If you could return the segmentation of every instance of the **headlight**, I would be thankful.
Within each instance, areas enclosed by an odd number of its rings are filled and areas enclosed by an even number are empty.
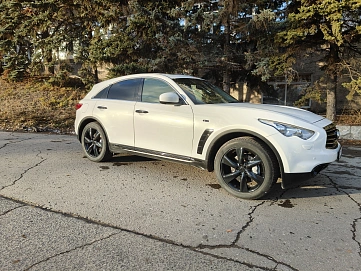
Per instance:
[[[282,134],[287,137],[297,136],[298,137],[304,140],[306,140],[312,137],[315,133],[314,131],[299,127],[283,123],[267,120],[259,119],[260,122],[273,127]]]

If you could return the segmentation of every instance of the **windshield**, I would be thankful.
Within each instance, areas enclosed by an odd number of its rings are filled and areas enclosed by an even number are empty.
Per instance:
[[[237,103],[240,102],[219,88],[208,82],[200,79],[184,78],[173,79],[182,89],[191,100],[195,104],[206,104],[229,103]]]

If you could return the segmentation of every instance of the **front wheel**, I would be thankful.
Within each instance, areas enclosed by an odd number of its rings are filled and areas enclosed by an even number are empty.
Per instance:
[[[95,162],[100,162],[108,160],[111,158],[112,154],[109,150],[108,145],[107,139],[104,131],[99,124],[95,122],[91,122],[86,125],[83,130],[81,138],[81,141],[84,152],[88,159]]]
[[[276,157],[274,155],[268,147],[268,146],[252,137],[239,137],[226,142],[218,151],[216,155],[214,165],[217,178],[222,187],[234,196],[245,199],[257,199],[265,195],[270,189],[273,184],[277,181],[279,174],[279,169]]]

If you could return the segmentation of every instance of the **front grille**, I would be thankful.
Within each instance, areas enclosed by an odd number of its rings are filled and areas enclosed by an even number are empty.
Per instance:
[[[327,134],[326,147],[328,149],[336,149],[338,146],[338,131],[335,124],[333,123],[330,124],[324,127],[324,131],[325,130]]]

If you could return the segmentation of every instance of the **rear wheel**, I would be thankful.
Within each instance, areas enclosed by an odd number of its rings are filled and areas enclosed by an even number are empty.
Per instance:
[[[81,138],[82,146],[86,156],[92,161],[96,162],[100,162],[108,160],[112,157],[112,153],[109,150],[107,139],[104,131],[100,125],[96,122],[91,122],[86,125],[83,130]]]
[[[234,196],[245,199],[256,199],[265,195],[270,189],[273,183],[277,181],[279,174],[279,169],[276,157],[274,155],[268,147],[268,146],[252,137],[239,137],[231,140],[225,143],[218,151],[216,155],[214,164],[215,168],[215,172],[219,182],[222,187]]]

